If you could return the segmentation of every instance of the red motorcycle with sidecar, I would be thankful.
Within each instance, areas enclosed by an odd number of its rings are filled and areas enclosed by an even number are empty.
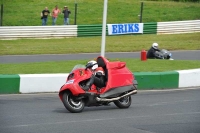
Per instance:
[[[76,65],[73,69],[69,74],[67,78],[66,83],[61,87],[59,92],[59,96],[64,105],[67,110],[73,113],[77,113],[83,111],[84,107],[86,106],[90,107],[91,106],[96,106],[107,105],[111,102],[114,102],[115,105],[120,108],[128,108],[131,104],[131,95],[136,94],[137,92],[137,86],[138,84],[136,79],[135,78],[133,73],[126,67],[126,63],[125,62],[117,61],[110,62],[105,58],[101,56],[97,57],[97,62],[98,66],[103,68],[105,72],[106,82],[106,86],[102,88],[99,88],[94,85],[92,85],[91,89],[87,91],[84,91],[83,88],[91,77],[92,73],[86,66],[82,65]]]

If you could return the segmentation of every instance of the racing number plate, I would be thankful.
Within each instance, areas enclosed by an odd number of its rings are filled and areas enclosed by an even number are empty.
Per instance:
[[[74,80],[74,79],[68,81],[64,84],[73,84]]]

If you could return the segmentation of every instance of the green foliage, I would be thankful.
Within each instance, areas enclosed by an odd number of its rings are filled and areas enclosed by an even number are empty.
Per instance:
[[[77,24],[102,24],[103,8],[103,1],[97,0],[22,0],[1,0],[0,3],[4,5],[3,20],[3,26],[34,26],[41,25],[40,12],[47,6],[51,12],[56,4],[61,10],[66,4],[72,12],[70,16],[70,24],[74,23],[75,1],[78,5],[77,20]],[[200,3],[191,3],[175,2],[168,0],[147,1],[135,0],[108,0],[108,6],[107,23],[126,23],[139,22],[139,18],[141,2],[144,2],[143,13],[143,22],[160,22],[167,21],[190,20],[200,19]],[[0,40],[0,55],[11,55],[34,54],[57,54],[80,53],[87,53],[100,52],[101,37],[88,37],[84,38],[76,38],[54,39],[30,39],[8,40]],[[168,35],[146,35],[108,36],[106,39],[106,52],[126,52],[139,51],[143,49],[148,49],[153,42],[158,42],[161,48],[165,48],[169,50],[200,50],[199,41],[200,43],[200,33],[194,33],[192,34]],[[87,60],[80,60],[78,61],[48,62],[38,63],[7,64],[0,64],[0,74],[20,74],[43,73],[68,73],[75,64],[85,64]],[[200,68],[200,61],[182,61],[154,60],[150,60],[143,62],[137,59],[117,59],[119,60],[127,62],[127,66],[134,72],[147,71],[165,71]],[[60,14],[57,21],[57,25],[63,25],[63,15]],[[51,25],[51,19],[49,16],[48,25]],[[178,0],[186,2],[188,0]]]
[[[101,47],[101,38],[100,36],[98,37],[85,37],[75,38],[53,39],[30,39],[8,40],[0,40],[0,55],[20,55],[27,54],[25,55],[32,54],[58,54],[81,53],[92,53],[96,52],[100,53]],[[140,51],[144,49],[148,50],[152,43],[155,42],[159,43],[160,47],[163,48],[170,50],[200,50],[200,44],[199,46],[200,38],[200,33],[193,33],[189,34],[184,34],[162,35],[157,35],[153,34],[149,35],[148,34],[144,35],[137,35],[115,36],[107,36],[106,39],[106,49],[105,47],[106,52],[127,52]]]
[[[11,64],[0,64],[0,74],[31,74],[50,73],[69,73],[73,67],[74,66],[77,64],[86,64],[87,60],[74,60],[72,61],[66,61],[46,62],[29,63]],[[111,61],[115,61],[117,60],[126,62],[128,68],[133,72],[156,72],[167,71],[178,70],[191,69],[200,68],[200,61],[189,61],[183,60],[185,61],[171,60],[153,60],[153,59],[145,61],[141,61],[138,59],[111,59]]]
[[[60,1],[54,0],[1,0],[4,6],[3,19],[3,26],[32,26],[41,25],[40,12],[47,6],[51,12],[56,4],[61,10],[66,4],[71,11],[70,20],[70,24],[74,24],[75,12],[75,1],[78,5],[77,16],[77,24],[102,24],[103,8],[103,0],[58,0]],[[191,20],[200,19],[200,3],[187,3],[167,1],[162,1],[157,2],[155,1],[144,1],[143,14],[143,22],[157,22],[170,21],[187,20]],[[139,22],[139,17],[141,4],[141,0],[108,0],[108,4],[107,23],[126,23]],[[63,14],[59,14],[57,21],[57,25],[63,25]],[[48,20],[48,25],[51,25],[52,21],[50,16]]]

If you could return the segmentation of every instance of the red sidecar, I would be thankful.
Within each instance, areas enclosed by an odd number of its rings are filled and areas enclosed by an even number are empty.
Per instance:
[[[106,86],[102,88],[97,88],[97,87],[93,85],[89,91],[85,91],[82,89],[93,73],[82,65],[76,65],[69,75],[68,76],[65,84],[60,88],[59,95],[60,98],[67,110],[74,113],[81,112],[84,108],[86,106],[92,106],[107,105],[111,102],[114,102],[115,105],[120,108],[128,108],[131,104],[131,95],[137,93],[137,82],[134,77],[133,73],[126,67],[126,63],[124,62],[117,61],[113,62],[109,62],[105,57],[99,56],[97,59],[97,64],[104,69],[105,73],[106,81]]]

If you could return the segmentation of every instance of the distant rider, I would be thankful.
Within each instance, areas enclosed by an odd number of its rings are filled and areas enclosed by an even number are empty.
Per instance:
[[[98,65],[96,61],[92,60],[88,62],[86,66],[87,67],[91,70],[93,74],[92,75],[89,80],[86,84],[86,85],[83,89],[86,91],[88,91],[91,87],[93,84],[97,87],[100,88],[105,87],[105,72],[103,68],[102,67],[98,67]]]
[[[156,59],[154,58],[159,59],[163,59],[163,57],[160,57],[157,53],[156,55],[157,50],[159,53],[160,51],[158,48],[158,43],[153,43],[151,48],[148,50],[147,54],[147,58],[150,59]]]

